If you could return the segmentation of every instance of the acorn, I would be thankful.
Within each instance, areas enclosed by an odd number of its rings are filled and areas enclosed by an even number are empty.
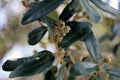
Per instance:
[[[111,63],[112,59],[111,56],[108,56],[104,58],[104,62],[107,63]]]
[[[63,54],[66,52],[64,51],[66,50],[62,49],[59,51]]]
[[[63,37],[59,37],[61,36],[57,37],[57,41],[60,42],[62,41]]]
[[[63,29],[64,33],[68,33],[71,29],[69,26],[65,26],[64,31]]]
[[[58,23],[59,29],[62,30],[63,30],[65,26],[65,21],[64,23],[61,19]]]

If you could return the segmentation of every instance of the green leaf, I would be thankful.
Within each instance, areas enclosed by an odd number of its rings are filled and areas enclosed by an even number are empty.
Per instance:
[[[67,21],[70,17],[72,17],[74,13],[80,10],[81,6],[82,5],[80,5],[78,0],[72,0],[64,9],[59,18],[61,20]]]
[[[102,10],[116,16],[120,16],[120,12],[114,8],[110,6],[106,3],[101,0],[90,0],[92,3]]]
[[[90,0],[79,0],[80,4],[84,7],[87,13],[89,14],[90,18],[93,22],[99,22],[101,17],[99,13],[98,13],[94,7],[92,7],[89,1]]]
[[[114,76],[119,77],[120,77],[120,67],[117,67],[109,69],[108,68],[107,73],[108,73]]]
[[[89,35],[85,35],[87,36],[83,38],[83,41],[85,41],[86,46],[90,55],[94,61],[94,62],[99,63],[101,63],[103,59],[100,53],[99,46],[97,41],[92,31],[89,33],[87,34]]]
[[[67,22],[66,25],[70,26],[71,30],[72,31],[68,31],[70,32],[66,34],[63,39],[62,42],[59,43],[59,47],[65,48],[68,47],[75,42],[80,39],[84,37],[85,35],[86,37],[87,32],[88,34],[90,30],[91,32],[91,27],[92,25],[88,22],[77,22],[73,21],[71,22]]]
[[[55,75],[56,72],[57,74],[57,68],[58,67],[54,66],[45,74],[44,80],[56,80]]]
[[[41,73],[42,72],[50,68],[53,62],[55,57],[54,57],[52,53],[48,51],[43,51],[38,54],[34,56],[36,56],[34,59],[24,63],[20,65],[10,73],[9,77],[11,78],[16,77],[26,76],[30,76]]]
[[[8,60],[3,64],[2,69],[5,71],[12,71],[20,65],[23,64],[23,63],[28,61],[32,59],[31,58],[27,59],[29,58],[18,58],[20,59],[12,60]]]
[[[20,65],[27,62],[34,60],[36,60],[37,57],[39,57],[39,58],[46,55],[53,54],[50,52],[45,50],[43,51],[42,51],[38,53],[37,53],[34,55],[29,57],[19,58],[12,60],[8,60],[4,63],[2,67],[4,69],[2,70],[8,71],[12,71]]]
[[[55,9],[61,4],[65,1],[63,0],[44,0],[42,1],[41,1],[29,9],[24,15],[22,20],[22,24],[27,24],[36,20],[40,19],[41,17],[46,15]]]
[[[28,42],[30,45],[34,45],[38,43],[43,37],[47,31],[47,27],[41,26],[43,27],[39,27],[32,30],[28,35]]]
[[[86,74],[94,73],[99,70],[98,69],[98,68],[96,64],[89,62],[79,62],[74,64],[73,64],[70,70],[70,75],[75,76],[88,75]]]
[[[64,80],[66,72],[66,69],[65,64],[62,64],[62,65],[59,70],[56,80]]]
[[[48,30],[50,37],[52,37],[53,39],[54,35],[54,26],[57,25],[57,22],[53,19],[47,16],[43,16],[45,17],[40,18],[41,21],[47,24],[48,28]]]
[[[110,75],[109,78],[109,80],[120,80],[120,78],[112,75]]]

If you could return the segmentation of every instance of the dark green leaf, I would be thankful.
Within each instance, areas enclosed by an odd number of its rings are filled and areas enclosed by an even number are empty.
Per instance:
[[[29,9],[24,15],[22,20],[22,24],[26,24],[39,19],[43,16],[47,15],[47,14],[55,9],[61,4],[65,1],[63,0],[45,0],[41,1],[34,6]]]
[[[32,59],[24,58],[18,58],[20,59],[12,60],[8,60],[4,63],[2,67],[4,71],[12,71],[20,65],[23,64],[23,63],[28,61]]]
[[[84,37],[85,37],[85,35],[91,31],[91,27],[92,25],[90,23],[86,22],[77,22],[73,21],[71,22],[67,22],[66,25],[69,25],[71,27],[71,31],[65,35],[62,41],[62,42],[59,43],[59,47],[64,47],[62,48],[68,47],[76,41]]]
[[[87,36],[86,34],[86,37],[82,39],[86,42],[85,43],[90,55],[94,61],[94,62],[99,63],[101,63],[103,59],[100,53],[99,46],[97,41],[93,33],[94,32],[90,32]]]
[[[107,73],[108,73],[114,76],[119,77],[120,77],[120,67],[117,67],[109,69],[108,68]]]
[[[48,28],[48,30],[50,37],[54,37],[54,26],[57,25],[57,22],[53,19],[47,16],[45,16],[40,19],[40,20],[45,23],[47,24]]]
[[[36,56],[36,58],[32,60],[31,60],[20,65],[18,67],[12,71],[9,77],[11,78],[15,77],[26,76],[30,76],[41,73],[41,72],[45,71],[45,70],[50,68],[54,60],[54,57],[52,53],[48,51],[43,51],[38,54],[34,56]]]
[[[27,61],[27,59],[25,58],[20,58],[22,59],[12,60],[8,60],[3,64],[2,69],[5,71],[12,71],[13,70],[18,66]]]
[[[59,18],[61,20],[67,21],[70,17],[72,17],[74,13],[80,10],[81,5],[79,4],[79,0],[72,0],[65,8],[61,14]]]
[[[43,26],[41,27],[39,27],[32,30],[28,35],[28,42],[30,45],[34,45],[38,43],[43,37],[47,31],[47,28]]]
[[[35,55],[28,57],[20,58],[12,60],[8,60],[4,63],[2,67],[4,69],[2,70],[8,71],[12,71],[20,65],[27,62],[34,60],[38,57],[41,57],[51,53],[52,55],[52,53],[45,50],[43,51],[42,51],[38,53],[35,54]]]
[[[61,68],[59,70],[56,80],[64,80],[66,72],[66,69],[65,64],[62,64]]]
[[[45,74],[45,79],[43,80],[56,80],[55,75],[56,72],[57,74],[57,68],[58,67],[54,66]]]
[[[120,80],[120,78],[112,75],[110,75],[109,80]]]
[[[104,11],[116,16],[120,16],[120,12],[114,8],[110,6],[106,3],[101,0],[89,0],[99,8]]]
[[[90,0],[79,0],[80,4],[85,8],[87,13],[89,14],[90,18],[93,22],[99,22],[101,17],[100,14],[96,11],[97,10],[93,8],[95,7],[92,7],[89,1]]]
[[[80,62],[73,64],[73,65],[70,70],[70,75],[75,76],[88,75],[86,74],[94,73],[99,70],[98,69],[98,68],[96,64],[89,62]]]

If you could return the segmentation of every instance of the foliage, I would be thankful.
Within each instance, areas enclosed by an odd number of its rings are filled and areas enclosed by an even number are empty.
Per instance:
[[[54,43],[56,47],[56,52],[53,53],[45,50],[37,53],[34,55],[29,57],[21,58],[14,60],[7,60],[3,65],[3,70],[8,71],[12,71],[9,77],[11,78],[25,76],[31,76],[36,74],[43,73],[45,74],[45,80],[67,80],[66,76],[70,76],[67,79],[72,80],[76,79],[73,77],[84,75],[88,75],[89,80],[98,80],[101,78],[105,78],[113,80],[116,78],[120,77],[120,69],[119,67],[111,68],[108,67],[107,63],[109,63],[111,59],[110,57],[104,57],[100,54],[99,45],[96,38],[95,37],[91,28],[92,28],[92,24],[88,21],[82,21],[74,20],[73,18],[72,22],[70,19],[74,14],[79,13],[81,13],[85,8],[86,12],[87,18],[96,23],[100,21],[101,17],[101,16],[97,10],[93,7],[93,4],[98,8],[104,11],[113,15],[118,16],[120,15],[120,12],[111,7],[107,4],[105,3],[101,0],[75,0],[69,1],[68,0],[67,5],[59,16],[58,20],[51,18],[48,14],[53,11],[62,4],[64,4],[65,0],[44,0],[40,1],[38,0],[33,1],[35,2],[30,2],[30,3],[23,1],[23,3],[27,3],[29,7],[29,8],[25,14],[23,15],[22,22],[23,25],[30,23],[34,21],[39,21],[46,24],[48,26],[43,25],[31,31],[28,35],[28,42],[30,45],[34,45],[38,43],[43,37],[48,30],[49,33],[48,38],[50,42]],[[81,61],[77,62],[74,61],[74,57],[69,53],[69,47],[74,43],[77,41],[83,41],[85,44],[90,55],[92,59],[92,61],[88,59],[82,59]],[[57,61],[56,65],[53,65],[53,63],[56,59]],[[57,67],[58,64],[62,64],[60,68]],[[108,76],[103,76],[103,74],[108,74]],[[69,74],[66,73],[69,71]]]

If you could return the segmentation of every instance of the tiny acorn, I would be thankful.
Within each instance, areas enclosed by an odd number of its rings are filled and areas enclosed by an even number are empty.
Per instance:
[[[60,30],[63,30],[65,26],[65,21],[64,23],[61,19],[58,23],[58,26]]]
[[[68,33],[71,29],[69,26],[65,26],[64,31],[63,29],[64,33]]]
[[[108,56],[104,58],[104,62],[107,63],[111,63],[112,59],[111,56]]]

